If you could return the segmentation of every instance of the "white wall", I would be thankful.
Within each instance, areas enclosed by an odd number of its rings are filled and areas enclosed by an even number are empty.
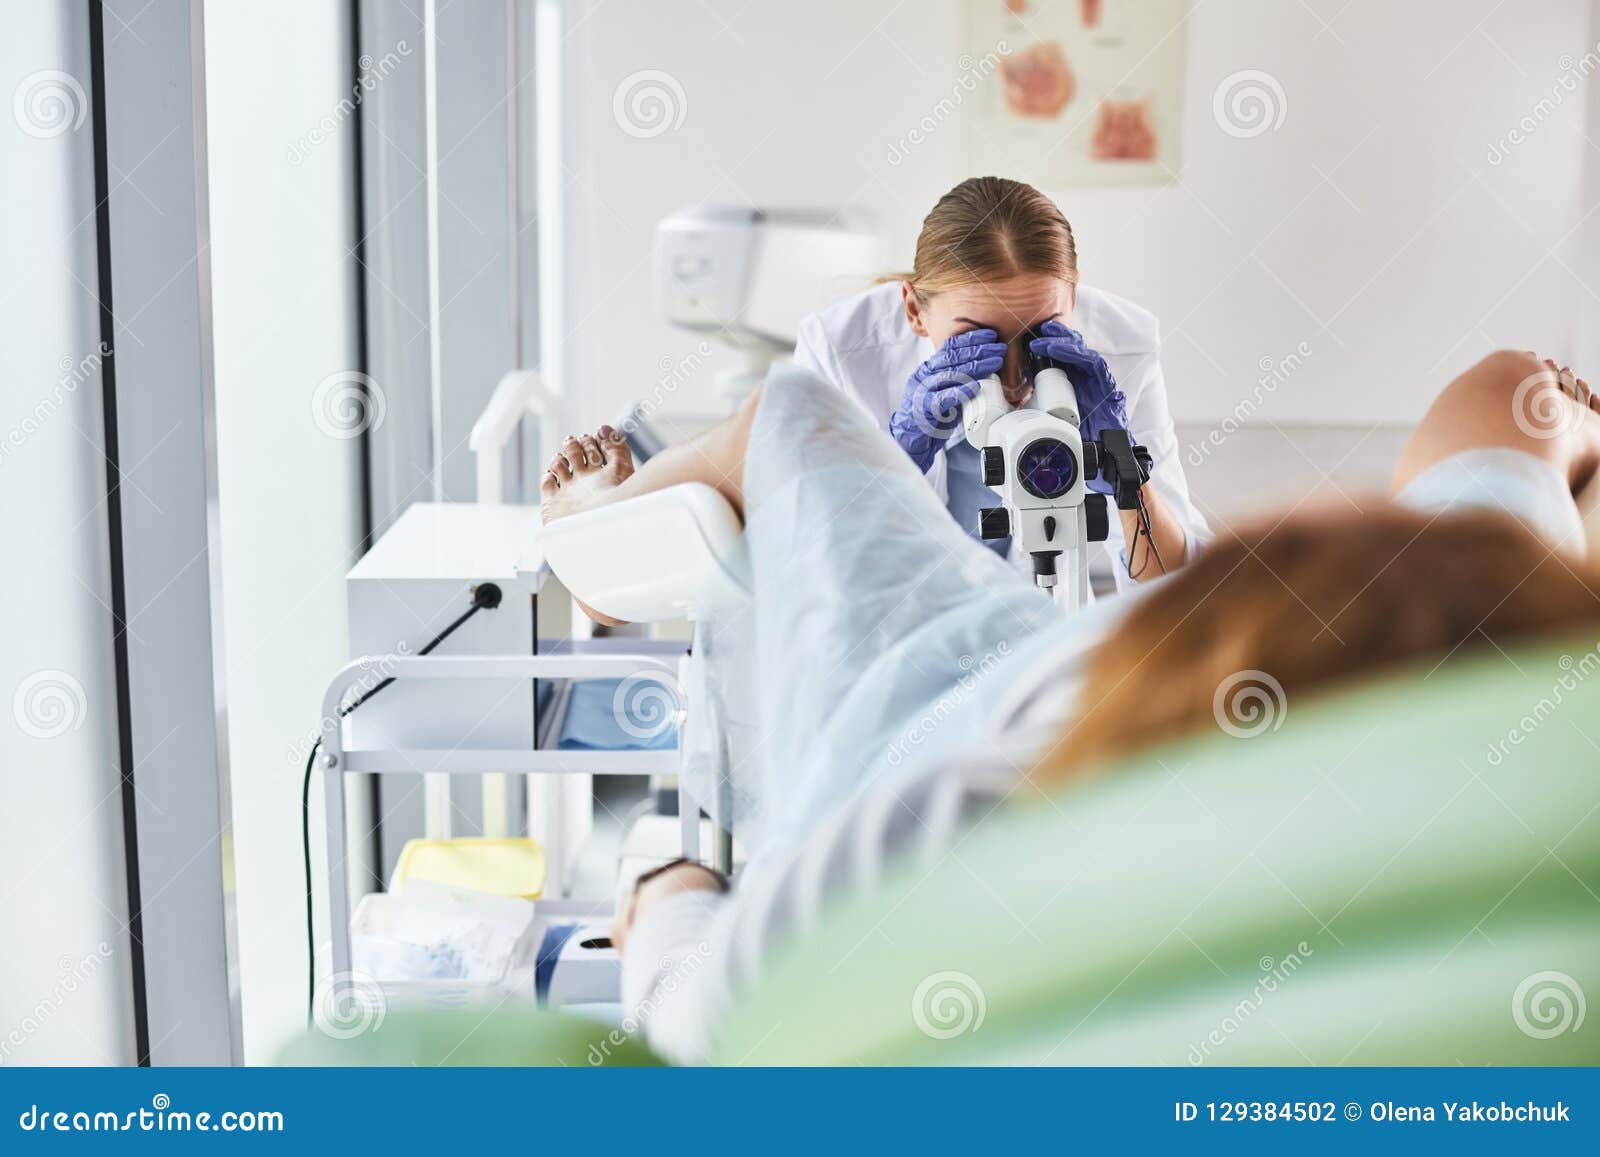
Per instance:
[[[1580,182],[1589,149],[1583,88],[1543,113],[1534,108],[1594,45],[1588,0],[1512,5],[1489,0],[1307,0],[1215,0],[1191,7],[1181,184],[1052,190],[1076,225],[1084,280],[1129,295],[1160,314],[1167,332],[1166,372],[1177,417],[1204,424],[1230,413],[1257,383],[1261,359],[1281,360],[1305,341],[1313,353],[1255,415],[1271,422],[1412,422],[1448,375],[1491,347],[1510,344],[1569,354],[1581,305],[1594,295],[1580,283],[1575,230],[1589,207]],[[946,0],[894,7],[839,0],[785,6],[714,0],[686,6],[615,0],[572,8],[572,154],[566,194],[572,214],[571,364],[586,423],[608,418],[695,345],[660,322],[650,296],[649,244],[656,218],[696,200],[859,205],[879,215],[899,261],[907,260],[922,214],[960,177],[958,127],[949,121],[899,165],[887,162],[889,147],[950,91],[957,74],[959,4]],[[1279,129],[1248,140],[1226,135],[1213,117],[1213,94],[1224,77],[1247,68],[1273,73],[1285,91],[1286,115]],[[613,119],[612,96],[621,80],[644,68],[668,72],[683,86],[687,110],[680,128],[647,140],[626,135]],[[1526,115],[1536,128],[1497,165],[1488,153]],[[671,403],[686,410],[709,408],[709,393],[686,387]]]
[[[306,738],[317,729],[322,687],[346,658],[343,578],[359,536],[358,442],[329,434],[334,416],[327,408],[353,364],[355,323],[350,123],[337,109],[348,93],[348,44],[344,5],[297,0],[268,6],[211,3],[206,6],[206,59],[219,484],[234,851],[246,1062],[265,1063],[305,1021],[305,946],[299,802]],[[314,849],[320,858],[320,807],[313,814]],[[312,136],[333,117],[326,140]],[[335,384],[319,397],[317,385],[331,377]]]
[[[7,181],[7,208],[0,221],[0,494],[0,704],[0,1065],[129,1064],[136,1060],[132,1018],[113,667],[97,317],[92,128],[88,121],[87,5],[63,1],[10,7],[0,48],[0,93],[53,93],[64,102],[0,121],[0,172],[26,178]]]

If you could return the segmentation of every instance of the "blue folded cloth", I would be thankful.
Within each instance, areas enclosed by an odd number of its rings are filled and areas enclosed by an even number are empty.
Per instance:
[[[674,716],[677,706],[672,690],[664,684],[640,680],[583,680],[573,684],[558,745],[560,750],[671,750],[677,746],[677,734]]]

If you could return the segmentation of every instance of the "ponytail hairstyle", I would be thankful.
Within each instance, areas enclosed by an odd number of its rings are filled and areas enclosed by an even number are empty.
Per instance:
[[[941,197],[925,218],[916,245],[913,270],[885,277],[884,281],[906,280],[922,301],[948,289],[1025,274],[1047,274],[1076,287],[1078,279],[1075,239],[1070,223],[1051,199],[1027,183],[992,176],[966,179]]]

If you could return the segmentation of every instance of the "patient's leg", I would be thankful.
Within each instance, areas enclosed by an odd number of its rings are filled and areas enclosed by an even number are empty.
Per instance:
[[[1567,482],[1574,495],[1586,485],[1600,466],[1600,395],[1593,394],[1588,383],[1562,368],[1529,352],[1499,351],[1485,358],[1449,384],[1432,405],[1403,451],[1391,486],[1395,493],[1432,465],[1464,450],[1503,446],[1525,452],[1550,464]]]
[[[551,462],[541,482],[541,513],[543,522],[684,482],[702,482],[715,488],[743,519],[744,510],[743,479],[745,453],[760,397],[760,388],[747,397],[734,415],[688,443],[665,449],[636,470],[621,434],[603,425],[596,435],[569,439]]]
[[[569,437],[549,465],[541,481],[541,519],[545,523],[612,502],[686,482],[702,482],[715,488],[744,519],[743,477],[745,454],[760,395],[759,386],[730,418],[690,442],[665,449],[636,469],[623,434],[604,424],[594,436]],[[596,610],[575,599],[586,615],[603,625],[616,626],[623,622]]]

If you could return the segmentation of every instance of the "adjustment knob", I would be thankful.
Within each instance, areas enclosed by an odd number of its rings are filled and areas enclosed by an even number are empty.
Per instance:
[[[1001,447],[987,446],[981,449],[982,481],[986,486],[997,487],[1004,483],[1005,476],[1004,453]]]
[[[1008,537],[1011,533],[1009,513],[1004,507],[980,509],[979,528],[980,537],[987,540]]]
[[[1106,541],[1109,531],[1108,505],[1106,496],[1096,492],[1090,492],[1084,496],[1084,507],[1086,518],[1086,536],[1088,541],[1095,542]]]
[[[1096,478],[1099,472],[1099,446],[1097,442],[1091,441],[1085,441],[1082,446],[1083,475],[1086,480]]]

